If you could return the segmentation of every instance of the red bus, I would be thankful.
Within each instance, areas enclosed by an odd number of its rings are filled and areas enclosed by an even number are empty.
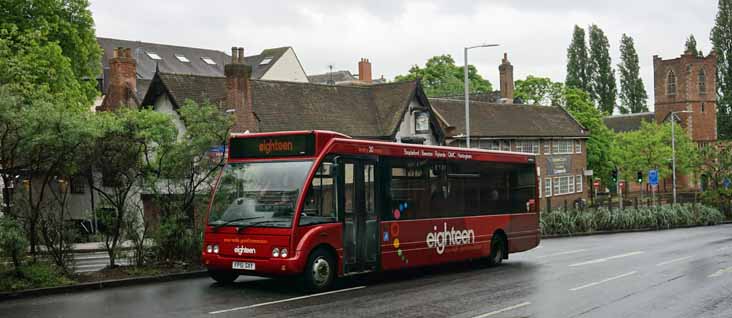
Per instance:
[[[233,135],[229,141],[227,163],[219,177],[209,206],[208,221],[204,236],[203,261],[213,279],[223,283],[232,282],[241,274],[265,276],[298,275],[310,291],[326,290],[336,277],[482,258],[499,265],[510,253],[525,251],[537,246],[540,240],[537,172],[534,155],[527,154],[361,140],[329,131],[298,131]]]

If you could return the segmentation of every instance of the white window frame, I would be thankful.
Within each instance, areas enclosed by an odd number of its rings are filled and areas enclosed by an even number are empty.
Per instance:
[[[501,147],[501,151],[511,151],[511,140],[501,140],[500,147]]]
[[[551,141],[550,140],[547,140],[543,141],[543,151],[544,155],[551,155],[552,145]]]
[[[576,175],[575,178],[575,185],[576,183],[575,189],[577,193],[582,193],[584,189],[583,188],[583,179],[582,175]]]
[[[561,194],[560,187],[560,178],[558,177],[554,177],[554,178],[552,181],[553,195],[556,196]]]
[[[549,178],[545,178],[544,191],[545,197],[551,197],[553,192],[552,191],[552,179],[550,176]]]
[[[555,154],[573,154],[574,152],[574,144],[573,140],[555,140],[552,145],[552,153]]]
[[[181,54],[174,54],[174,55],[180,62],[185,63],[190,63],[190,61],[185,55]]]
[[[147,51],[145,53],[150,59],[158,61],[158,60],[162,60],[162,57],[155,52]]]
[[[580,139],[576,139],[574,144],[575,152],[575,153],[580,154],[582,153],[582,141]]]
[[[202,57],[201,56],[201,60],[208,65],[217,65],[216,61],[209,57],[204,57],[206,56]]]

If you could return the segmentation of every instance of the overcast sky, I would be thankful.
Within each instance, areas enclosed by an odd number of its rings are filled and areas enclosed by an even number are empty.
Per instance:
[[[431,56],[450,53],[459,65],[463,63],[462,47],[483,43],[499,43],[502,47],[471,50],[469,58],[482,75],[498,87],[498,64],[504,51],[508,53],[518,80],[530,75],[549,77],[556,81],[563,81],[565,76],[566,50],[575,24],[585,27],[594,23],[601,27],[609,38],[614,67],[619,63],[619,42],[622,32],[634,37],[641,64],[641,74],[652,102],[652,56],[656,54],[664,58],[674,58],[682,53],[685,38],[694,33],[702,51],[707,54],[711,47],[709,36],[716,14],[717,0],[626,0],[604,1],[576,0],[464,0],[442,1],[417,0],[411,1],[372,0],[336,1],[317,0],[277,1],[126,0],[122,1],[90,0],[98,36],[222,50],[228,52],[232,46],[243,46],[248,56],[269,47],[292,46],[308,74],[325,73],[331,63],[336,70],[346,69],[356,73],[358,60],[363,57],[372,60],[374,77],[384,76],[389,79],[407,72],[412,64],[422,65]]]

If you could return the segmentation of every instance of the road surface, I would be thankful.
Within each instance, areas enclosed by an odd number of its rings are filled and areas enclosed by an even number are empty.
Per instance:
[[[464,263],[425,269],[395,272],[339,281],[337,289],[327,294],[308,295],[298,291],[290,281],[243,276],[232,286],[221,286],[206,278],[0,302],[0,317],[201,317],[215,318],[238,317],[534,317],[732,317],[732,224],[708,227],[543,240],[539,248],[524,253],[512,254],[509,261],[498,267],[488,267],[479,262]]]

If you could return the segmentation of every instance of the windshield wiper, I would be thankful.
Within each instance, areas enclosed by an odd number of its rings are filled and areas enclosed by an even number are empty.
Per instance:
[[[262,218],[264,217],[258,216],[254,216],[256,217],[237,218],[229,220],[227,220],[220,224],[214,226],[213,230],[217,230],[221,227],[232,224],[232,223],[237,222],[254,219]]]

